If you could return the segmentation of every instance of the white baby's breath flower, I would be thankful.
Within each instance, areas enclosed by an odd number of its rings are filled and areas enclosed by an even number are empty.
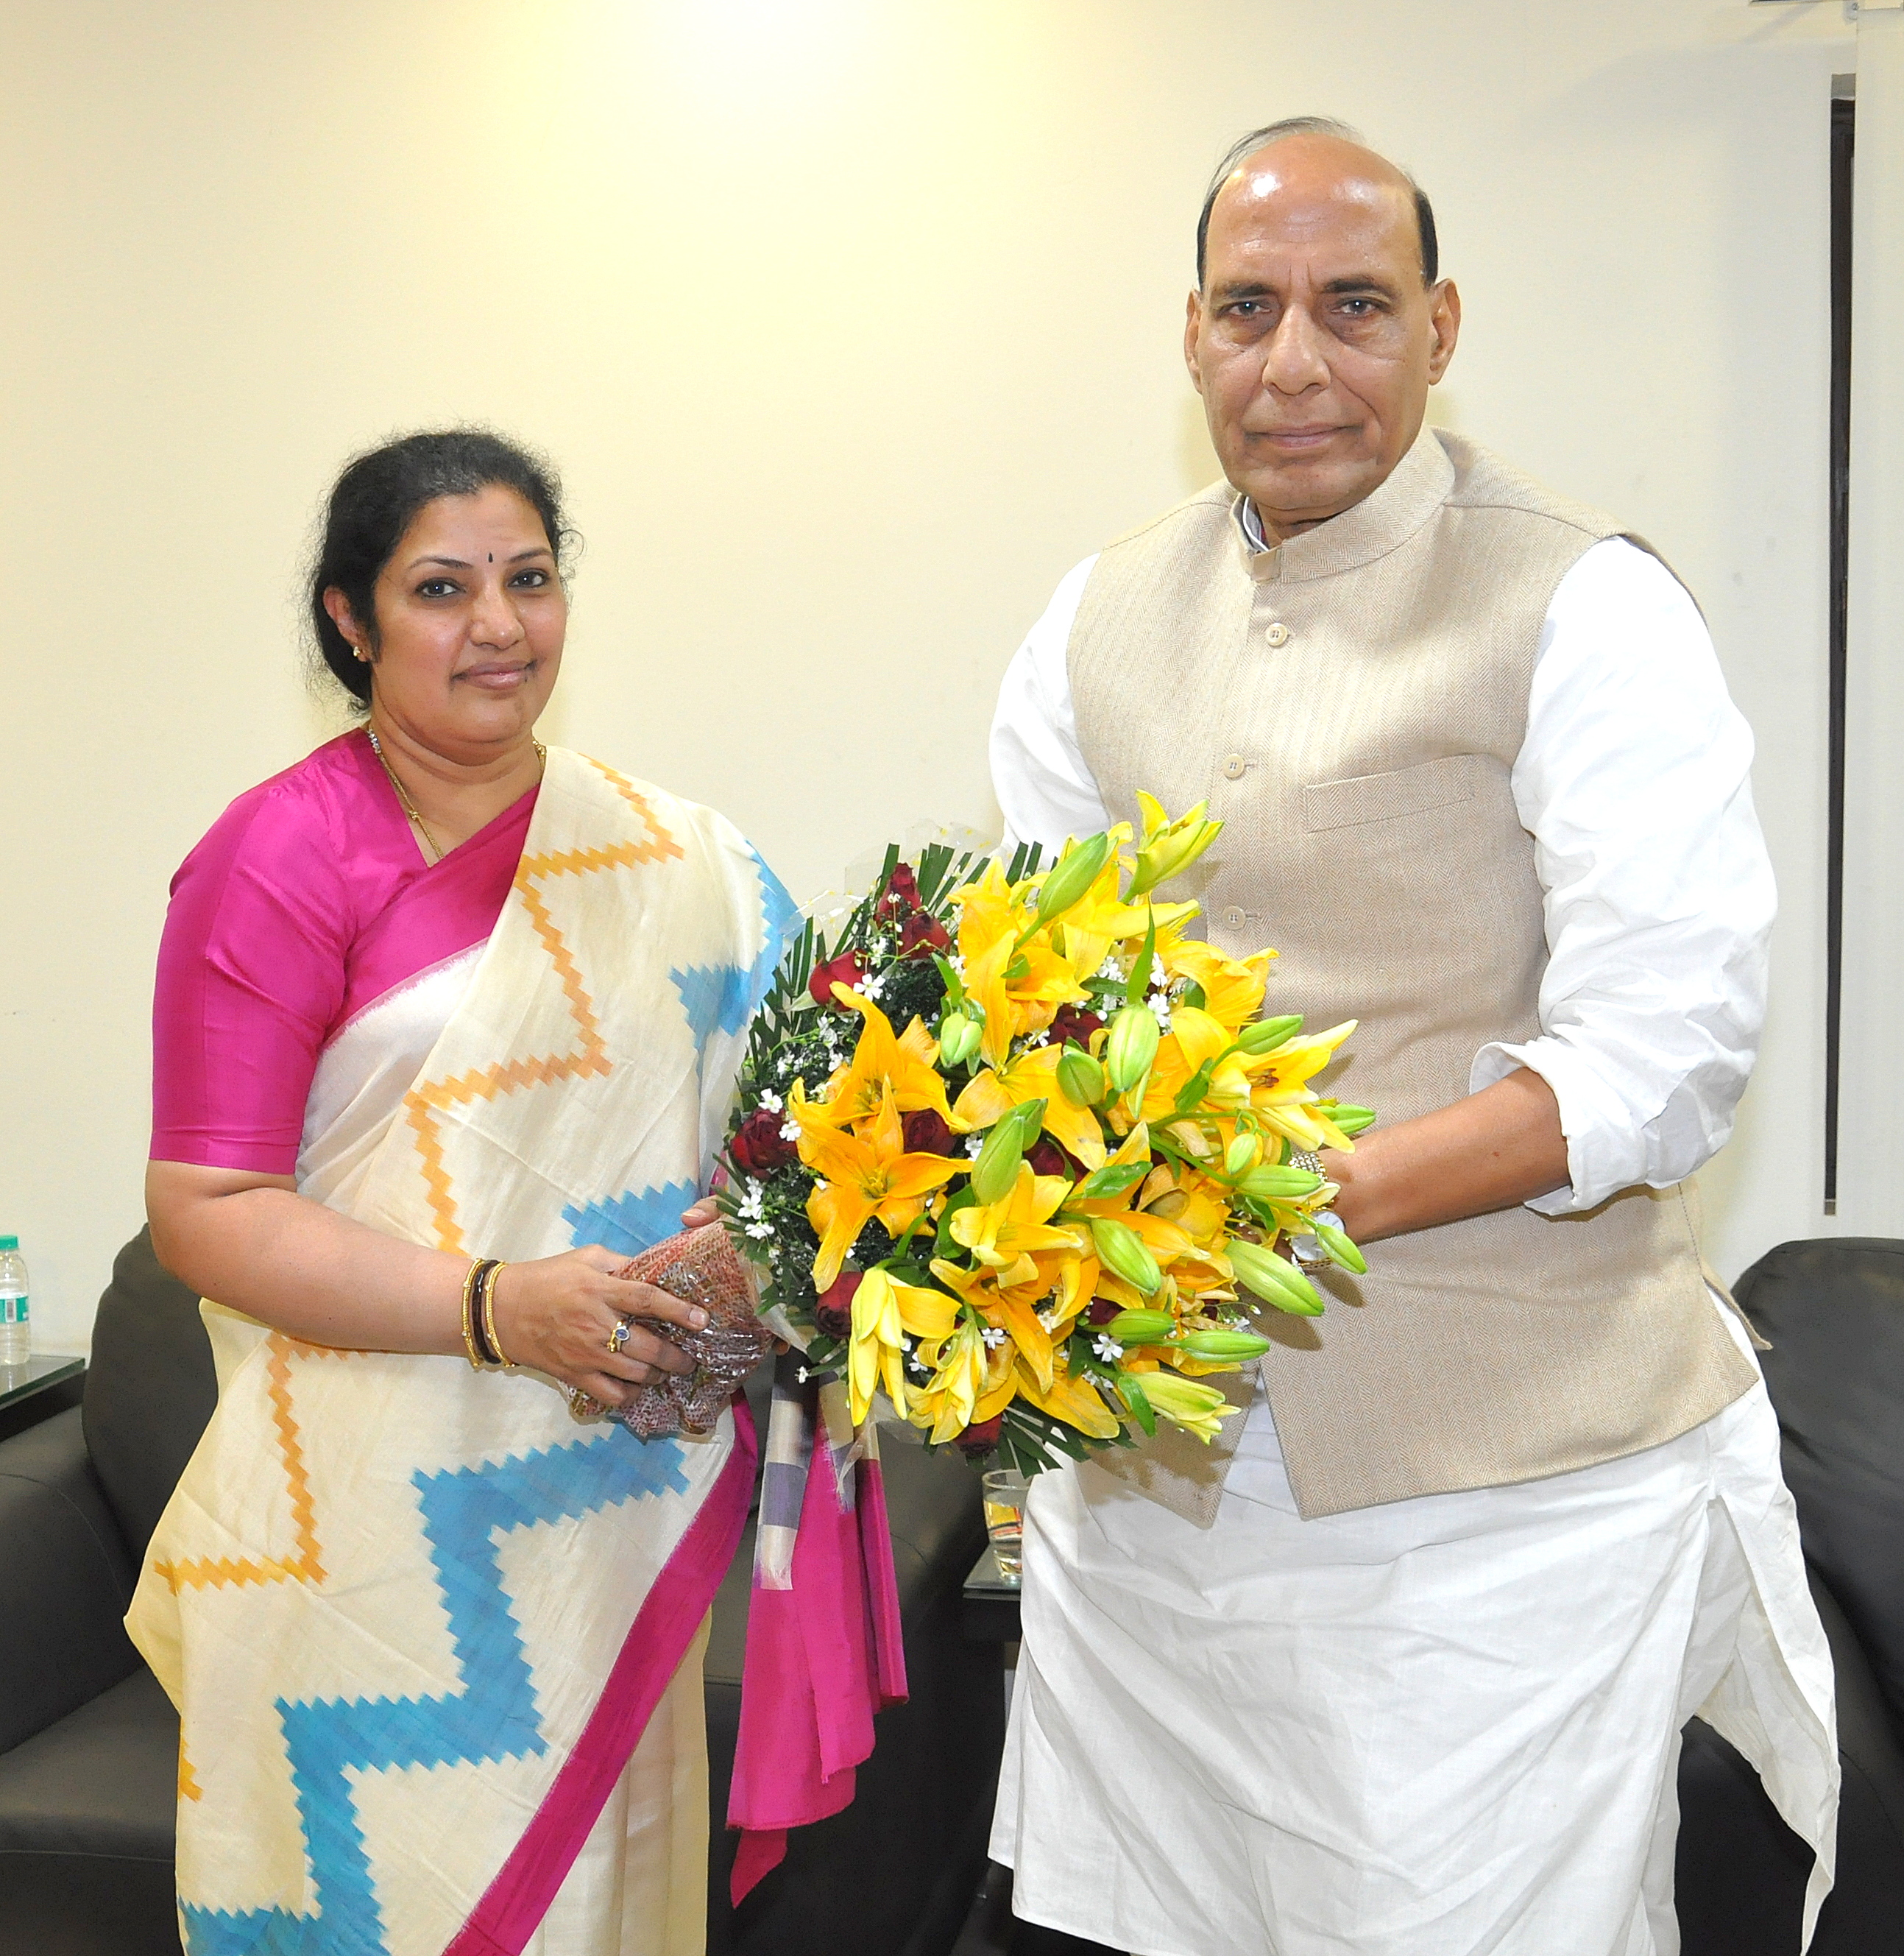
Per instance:
[[[1168,1033],[1171,1024],[1171,1007],[1168,998],[1160,993],[1152,993],[1146,1002],[1158,1023],[1160,1033]]]
[[[965,1137],[964,1149],[968,1156],[976,1159],[982,1149],[985,1137],[979,1134],[972,1134]]]
[[[982,1329],[982,1336],[984,1342],[988,1349],[995,1349],[1005,1342],[1007,1334],[1001,1327],[988,1325]]]
[[[791,1143],[797,1143],[800,1137],[801,1131],[797,1122],[790,1119],[782,1124],[779,1131],[781,1139]]]
[[[1126,975],[1122,963],[1115,955],[1107,956],[1095,975],[1098,978],[1114,981],[1121,981]]]
[[[1096,1356],[1105,1363],[1114,1363],[1124,1355],[1124,1347],[1106,1333],[1099,1331],[1092,1340],[1092,1349]]]
[[[770,1239],[774,1233],[773,1226],[769,1223],[763,1220],[747,1224],[745,1232],[750,1238],[758,1240]]]
[[[759,1097],[758,1103],[759,1107],[770,1112],[778,1112],[783,1111],[784,1106],[783,1096],[770,1090],[762,1093]]]

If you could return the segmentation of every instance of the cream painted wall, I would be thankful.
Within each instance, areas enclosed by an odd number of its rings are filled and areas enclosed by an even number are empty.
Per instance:
[[[1698,591],[1761,747],[1758,793],[1786,892],[1772,1025],[1739,1140],[1708,1178],[1717,1264],[1729,1273],[1779,1237],[1815,1232],[1824,607],[1827,99],[1852,49],[1838,5],[1748,7],[1742,0],[320,0],[304,8],[0,0],[0,237],[8,809],[0,1229],[17,1228],[33,1260],[44,1343],[81,1342],[112,1251],[140,1220],[150,969],[170,872],[224,803],[337,724],[299,675],[295,576],[317,500],[343,454],[389,431],[470,416],[523,433],[560,459],[585,535],[568,675],[547,730],[730,812],[800,891],[917,817],[990,821],[982,739],[998,672],[1057,579],[1077,557],[1214,473],[1176,350],[1196,205],[1214,155],[1240,129],[1292,112],[1342,114],[1419,172],[1435,196],[1468,327],[1436,415],[1644,531]]]

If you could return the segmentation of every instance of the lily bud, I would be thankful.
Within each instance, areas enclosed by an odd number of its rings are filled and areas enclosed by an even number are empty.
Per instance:
[[[1352,1138],[1373,1125],[1376,1118],[1374,1110],[1364,1107],[1346,1103],[1338,1103],[1323,1109],[1328,1117],[1345,1136]]]
[[[1092,1218],[1089,1226],[1095,1250],[1101,1263],[1146,1297],[1153,1295],[1162,1286],[1162,1274],[1153,1256],[1139,1235],[1128,1226],[1111,1218]]]
[[[1234,1178],[1241,1176],[1258,1164],[1262,1153],[1262,1144],[1259,1137],[1247,1133],[1239,1133],[1231,1141],[1225,1153],[1225,1172]]]
[[[1258,1296],[1276,1308],[1290,1314],[1310,1316],[1322,1314],[1325,1305],[1306,1276],[1286,1260],[1259,1245],[1232,1239],[1225,1245],[1225,1251],[1239,1280]]]
[[[1173,1371],[1163,1370],[1143,1375],[1143,1390],[1153,1410],[1207,1442],[1219,1433],[1221,1421],[1239,1410],[1228,1405],[1224,1394],[1217,1388],[1187,1379]]]
[[[1317,1221],[1313,1226],[1314,1232],[1321,1246],[1333,1261],[1356,1274],[1367,1274],[1366,1258],[1348,1235],[1339,1229]]]
[[[947,1014],[941,1022],[939,1035],[940,1057],[942,1063],[950,1065],[962,1065],[976,1052],[982,1036],[979,1025],[961,1011]]]
[[[1167,821],[1162,805],[1149,795],[1140,790],[1138,798],[1143,819],[1143,835],[1138,848],[1136,872],[1125,899],[1132,901],[1187,869],[1211,845],[1222,830],[1223,823],[1203,819],[1207,803],[1203,801],[1174,822]]]
[[[1258,1333],[1231,1330],[1197,1330],[1187,1334],[1177,1346],[1193,1358],[1212,1363],[1242,1362],[1258,1358],[1269,1349],[1271,1341]]]
[[[1095,1058],[1073,1047],[1063,1052],[1057,1064],[1056,1074],[1058,1084],[1066,1098],[1077,1107],[1095,1106],[1104,1099],[1107,1087],[1103,1068]]]
[[[1158,1021],[1147,1005],[1133,1004],[1121,1008],[1111,1020],[1104,1052],[1104,1066],[1111,1081],[1121,1093],[1129,1091],[1149,1071],[1155,1058],[1160,1038]]]
[[[1048,926],[1084,898],[1104,868],[1112,845],[1108,833],[1101,833],[1073,845],[1046,877],[1037,896],[1037,909],[1040,926]]]
[[[1287,1166],[1264,1163],[1244,1174],[1237,1185],[1241,1194],[1260,1200],[1289,1201],[1306,1197],[1322,1186],[1323,1178],[1313,1172]]]
[[[1237,1035],[1237,1042],[1246,1052],[1253,1056],[1273,1050],[1300,1030],[1303,1021],[1301,1014],[1286,1014],[1255,1022],[1243,1028]]]
[[[1152,1310],[1125,1310],[1117,1314],[1104,1328],[1112,1339],[1127,1347],[1161,1343],[1170,1336],[1176,1322],[1169,1312]]]
[[[1045,1103],[1041,1099],[1017,1105],[995,1124],[982,1147],[972,1172],[972,1185],[979,1203],[988,1207],[1004,1199],[1015,1184],[1027,1144],[1040,1130]]]

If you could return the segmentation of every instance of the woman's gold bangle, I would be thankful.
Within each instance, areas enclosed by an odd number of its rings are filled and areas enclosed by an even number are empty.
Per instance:
[[[496,1330],[494,1312],[494,1294],[496,1280],[503,1270],[509,1267],[506,1262],[498,1261],[490,1264],[481,1286],[482,1323],[487,1345],[494,1355],[496,1363],[505,1371],[516,1369],[515,1363],[509,1359],[501,1346]]]

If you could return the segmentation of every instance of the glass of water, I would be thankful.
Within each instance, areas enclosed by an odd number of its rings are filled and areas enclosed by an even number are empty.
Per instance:
[[[1021,1578],[1023,1510],[1027,1484],[1023,1476],[1013,1470],[998,1469],[986,1472],[982,1478],[984,1513],[994,1556],[1001,1575],[1014,1582]]]

